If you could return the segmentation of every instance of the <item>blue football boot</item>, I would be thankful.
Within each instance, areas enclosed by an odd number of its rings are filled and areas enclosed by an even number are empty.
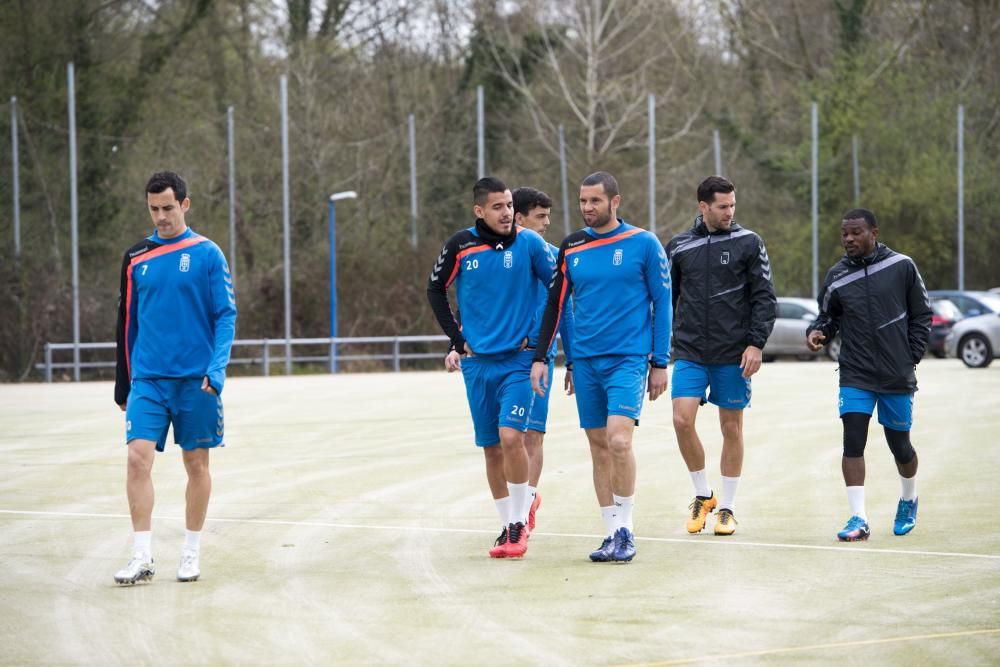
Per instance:
[[[598,562],[607,562],[613,559],[615,548],[615,541],[613,536],[607,536],[603,541],[599,549],[592,552],[589,557],[591,561]]]
[[[918,498],[911,500],[906,500],[900,499],[898,505],[894,523],[894,534],[898,536],[905,535],[911,531],[915,526],[918,504]]]
[[[867,522],[859,516],[853,515],[848,521],[843,530],[839,531],[837,536],[840,541],[862,541],[867,540],[870,534],[870,528]]]
[[[612,558],[617,562],[630,562],[636,554],[633,533],[624,527],[620,527],[616,532],[614,536],[614,550]]]

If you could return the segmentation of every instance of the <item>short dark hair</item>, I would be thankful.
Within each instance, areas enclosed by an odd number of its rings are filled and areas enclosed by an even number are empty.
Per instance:
[[[873,229],[878,227],[877,219],[874,213],[870,210],[863,208],[854,208],[845,213],[842,218],[842,221],[862,219],[865,220],[869,227]]]
[[[598,171],[588,176],[582,181],[581,186],[587,186],[602,185],[605,193],[609,199],[620,194],[619,186],[617,181],[610,173],[603,171]]]
[[[177,201],[182,203],[187,197],[187,185],[183,178],[175,172],[171,171],[164,171],[154,173],[147,182],[145,189],[146,194],[152,193],[157,194],[164,192],[168,189],[172,189]]]
[[[701,182],[697,189],[697,197],[699,202],[712,203],[716,193],[725,194],[735,192],[735,188],[734,184],[724,177],[718,176],[710,176]]]
[[[551,208],[553,205],[553,201],[546,193],[530,187],[519,187],[512,191],[513,202],[513,206],[515,214],[520,213],[527,216],[534,208]]]
[[[477,180],[473,187],[473,199],[475,204],[481,206],[485,204],[490,194],[497,193],[502,193],[508,190],[507,186],[499,179],[495,177],[484,177]]]

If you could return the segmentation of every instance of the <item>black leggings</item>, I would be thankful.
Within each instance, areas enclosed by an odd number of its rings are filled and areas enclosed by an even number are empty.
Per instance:
[[[866,414],[849,412],[842,415],[843,429],[843,456],[850,458],[863,457],[867,439],[868,427],[871,416]],[[909,431],[900,431],[883,427],[888,445],[897,463],[901,465],[906,465],[917,455],[909,439]]]

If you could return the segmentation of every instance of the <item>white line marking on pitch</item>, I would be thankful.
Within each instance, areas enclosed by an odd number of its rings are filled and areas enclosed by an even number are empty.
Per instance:
[[[917,556],[953,557],[979,559],[1000,560],[1000,555],[952,552],[872,548],[863,548],[856,545],[839,546],[778,543],[746,542],[716,539],[691,539],[636,536],[636,541],[719,546],[734,546],[785,549],[818,550],[876,554],[896,554]],[[495,531],[489,530],[423,526],[381,525],[266,519],[248,519],[207,517],[208,522],[333,528],[396,531],[411,531],[415,530],[444,533],[483,534],[493,535]],[[0,509],[0,515],[49,516],[49,517],[127,519],[131,515],[123,514],[6,510]],[[592,539],[603,539],[601,535],[589,534],[537,532],[539,536]],[[155,515],[154,519],[182,521],[184,517],[172,517]]]
[[[636,663],[633,667],[656,667],[706,661],[730,660],[746,657],[756,657],[787,653],[835,648],[835,649],[868,645],[936,639],[1000,633],[1000,628],[919,635],[879,639],[808,645],[719,655],[708,655],[647,663]]]

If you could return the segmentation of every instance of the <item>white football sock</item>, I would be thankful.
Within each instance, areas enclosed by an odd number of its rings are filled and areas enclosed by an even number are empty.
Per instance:
[[[506,528],[511,521],[510,514],[511,500],[509,495],[499,499],[495,499],[495,504],[499,515],[501,519],[501,528]]]
[[[518,484],[507,482],[507,485],[511,500],[511,510],[512,514],[511,523],[519,523],[527,524],[527,515],[529,503],[528,483],[524,482]]]
[[[151,531],[136,531],[134,534],[134,542],[133,553],[138,554],[151,555]]]
[[[901,485],[901,499],[909,501],[916,499],[917,496],[916,491],[916,475],[910,478],[900,477]]]
[[[613,498],[616,508],[616,528],[624,527],[633,533],[633,524],[632,517],[635,499],[634,493],[632,496],[624,497],[613,494]]]
[[[617,528],[617,521],[616,517],[617,507],[613,505],[609,506],[601,507],[602,518],[606,528],[607,536],[612,536]]]
[[[185,530],[185,540],[183,550],[188,551],[199,552],[200,544],[201,531],[197,531]]]
[[[864,486],[848,486],[846,487],[850,508],[853,516],[858,516],[867,522],[867,516],[864,509],[865,503],[865,491]]]
[[[712,496],[712,490],[708,483],[707,478],[706,470],[704,469],[697,471],[691,471],[689,473],[694,484],[695,492],[697,496],[708,497]]]
[[[733,512],[735,509],[735,499],[740,477],[730,477],[722,476],[722,492],[720,500],[719,509],[727,508]]]

